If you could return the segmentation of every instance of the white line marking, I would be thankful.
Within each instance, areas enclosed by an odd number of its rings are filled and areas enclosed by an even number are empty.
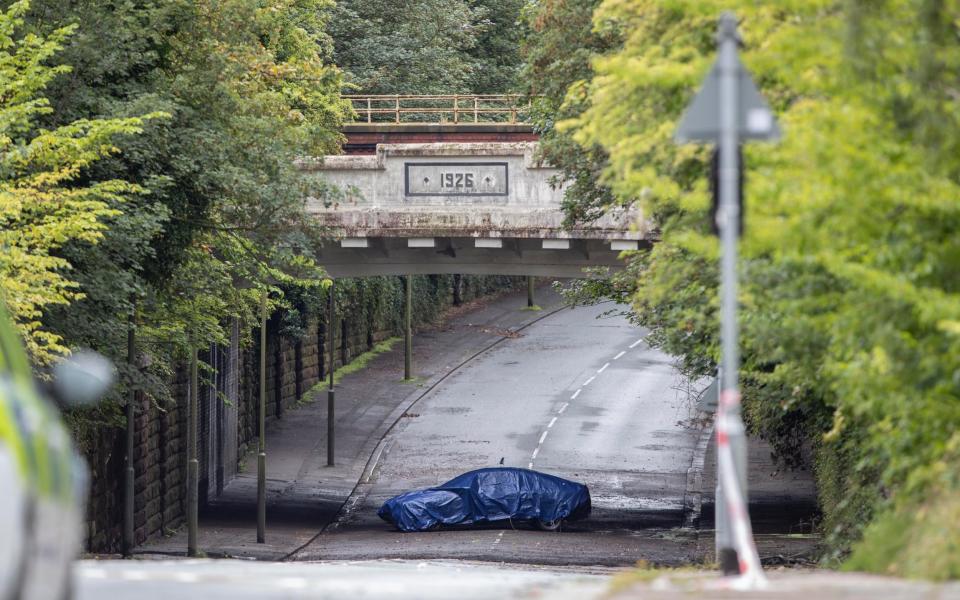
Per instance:
[[[599,369],[598,369],[597,373],[600,374],[610,366],[610,364],[611,363],[607,362]]]
[[[535,460],[539,452],[540,447],[538,446],[533,452],[531,458],[533,460]]]
[[[538,445],[542,445],[548,434],[548,431],[544,431],[541,436]]]
[[[580,388],[576,390],[576,392],[571,396],[570,400],[575,400],[582,390],[582,388]]]
[[[630,350],[631,349],[640,344],[641,342],[642,344],[643,338],[639,339],[629,346]]]
[[[557,420],[557,418],[556,416],[552,418],[552,419],[548,425],[547,428],[550,429],[554,425]]]
[[[106,579],[107,575],[106,571],[102,569],[95,569],[87,568],[81,571],[82,576],[87,578],[94,579]]]
[[[499,544],[504,534],[504,532],[500,532],[497,538],[494,540],[493,545],[495,545]]]
[[[189,572],[179,572],[174,574],[173,579],[180,583],[195,583],[199,581],[199,577],[197,574]]]
[[[528,465],[528,469],[533,469],[534,463],[532,462],[531,461]]]
[[[132,571],[125,571],[121,573],[121,578],[128,581],[142,581],[147,579],[148,575],[145,571],[139,571],[136,570]]]
[[[569,403],[564,403],[560,408],[558,411],[558,414],[562,414],[566,409],[569,405]]]
[[[584,382],[583,386],[589,385],[595,378],[595,376],[591,376],[589,379]]]
[[[622,351],[616,355],[613,360],[617,360],[627,353],[625,352],[627,351]]]

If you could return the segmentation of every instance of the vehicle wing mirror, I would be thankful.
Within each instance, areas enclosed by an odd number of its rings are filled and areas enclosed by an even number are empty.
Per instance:
[[[116,376],[115,366],[106,358],[93,350],[82,350],[72,354],[69,358],[57,364],[53,370],[50,388],[56,400],[62,407],[77,407],[91,405],[100,399],[114,383]]]

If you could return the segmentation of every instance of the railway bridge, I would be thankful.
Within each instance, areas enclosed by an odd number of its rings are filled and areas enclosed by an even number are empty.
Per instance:
[[[359,120],[345,126],[345,154],[302,160],[299,166],[306,177],[319,177],[343,191],[337,202],[308,198],[308,209],[332,234],[332,240],[321,250],[320,261],[333,277],[422,274],[491,274],[563,277],[583,277],[585,267],[623,268],[618,253],[650,243],[649,227],[637,209],[617,209],[593,222],[566,228],[561,207],[565,188],[559,180],[559,171],[537,158],[537,136],[527,118],[527,110],[519,96],[450,96],[350,96]]]

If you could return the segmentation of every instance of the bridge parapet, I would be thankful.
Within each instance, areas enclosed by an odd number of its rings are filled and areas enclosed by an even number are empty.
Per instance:
[[[354,268],[350,273],[378,274],[415,272],[422,273],[488,273],[578,276],[584,266],[622,267],[617,258],[620,251],[639,248],[647,239],[648,230],[638,210],[616,210],[593,222],[570,229],[563,228],[562,202],[564,189],[551,183],[559,171],[537,160],[534,142],[494,142],[472,143],[447,142],[412,144],[380,144],[372,156],[329,156],[300,165],[307,177],[323,177],[327,182],[349,191],[345,200],[330,207],[315,199],[308,199],[308,210],[338,238],[321,258],[332,272],[352,261]]]

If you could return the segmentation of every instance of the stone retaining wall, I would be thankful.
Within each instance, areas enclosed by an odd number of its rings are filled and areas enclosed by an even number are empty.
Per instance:
[[[213,347],[199,356],[204,363],[223,367],[235,352],[236,376],[231,382],[220,373],[202,368],[199,400],[201,417],[198,454],[201,462],[200,504],[216,496],[223,484],[235,474],[237,465],[257,438],[257,406],[259,391],[259,334],[254,332],[253,343],[245,347],[237,346],[238,330],[233,328],[234,343],[229,347]],[[135,534],[137,545],[183,524],[186,471],[186,408],[189,386],[188,370],[182,365],[177,368],[172,383],[173,404],[161,406],[145,398],[139,398],[135,437]],[[310,316],[298,337],[282,336],[280,315],[273,315],[267,326],[267,419],[278,418],[327,375],[331,338],[325,315]],[[124,423],[109,423],[100,429],[87,457],[91,474],[91,491],[88,512],[88,546],[92,552],[117,552],[121,549],[124,469]],[[415,323],[423,325],[434,319],[451,305],[524,284],[521,278],[493,277],[426,276],[415,278]],[[401,333],[399,309],[373,316],[363,315],[363,311],[347,309],[342,315],[332,348],[337,369],[380,341]],[[361,306],[363,298],[348,298],[345,305]],[[224,430],[224,423],[232,424],[235,430]],[[388,308],[400,308],[395,301]],[[356,287],[349,294],[359,295]]]

